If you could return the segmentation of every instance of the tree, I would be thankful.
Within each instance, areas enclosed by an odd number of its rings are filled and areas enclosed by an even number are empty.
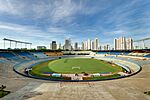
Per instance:
[[[1,85],[0,90],[0,91],[4,91],[4,90],[6,87],[7,86]]]

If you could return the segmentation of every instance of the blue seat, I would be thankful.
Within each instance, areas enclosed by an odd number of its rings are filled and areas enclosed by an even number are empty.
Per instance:
[[[32,52],[33,55],[38,57],[39,58],[48,58],[48,56],[47,56],[42,52]]]
[[[36,57],[28,52],[14,52],[20,56],[25,57],[32,60],[38,59]]]
[[[22,59],[10,52],[0,52],[0,56],[5,58],[9,60],[20,61],[24,60]]]
[[[150,58],[150,54],[149,54],[143,57]]]

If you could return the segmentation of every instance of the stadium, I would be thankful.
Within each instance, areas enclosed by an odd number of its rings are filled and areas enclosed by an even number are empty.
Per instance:
[[[19,66],[23,66],[21,65],[23,64],[15,66],[14,69],[16,72],[29,77],[43,79],[50,80],[72,81],[76,81],[101,80],[106,80],[118,78],[122,78],[128,76],[129,76],[138,72],[141,70],[141,67],[137,64],[127,61],[121,61],[114,58],[104,58],[88,55],[86,56],[70,56],[72,57],[67,56],[63,56],[56,58],[50,58],[45,60],[47,61],[39,61],[29,66],[20,68]],[[129,65],[124,64],[124,63],[128,63]],[[34,54],[35,53],[31,54],[34,55]]]
[[[8,100],[11,98],[18,98],[22,99],[37,98],[48,98],[41,96],[47,93],[48,97],[53,95],[47,91],[50,91],[57,95],[57,89],[67,89],[67,94],[73,93],[73,90],[77,90],[74,88],[78,88],[78,92],[83,94],[82,87],[87,87],[83,89],[85,94],[89,91],[87,90],[92,88],[92,91],[96,91],[96,88],[99,88],[98,92],[103,93],[99,98],[103,95],[107,99],[114,98],[115,95],[119,95],[121,91],[128,93],[126,90],[130,89],[132,90],[128,91],[132,94],[122,95],[121,96],[126,99],[130,98],[140,98],[138,97],[148,99],[149,97],[143,93],[148,90],[149,83],[148,78],[149,80],[149,74],[150,54],[150,50],[118,51],[50,51],[46,50],[42,51],[38,50],[1,50],[0,54],[1,74],[1,82],[8,86],[14,93],[10,93],[9,95],[4,97],[4,99]],[[117,94],[115,92],[111,94],[106,90],[116,91],[117,88]],[[66,93],[60,93],[62,98]],[[60,98],[57,96],[53,97],[53,99]],[[84,99],[88,97],[80,97]],[[139,82],[142,84],[135,84]],[[95,93],[91,94],[95,96]],[[67,97],[71,98],[69,95]],[[134,95],[134,97],[129,96]]]
[[[0,0],[0,100],[150,100],[150,0]]]

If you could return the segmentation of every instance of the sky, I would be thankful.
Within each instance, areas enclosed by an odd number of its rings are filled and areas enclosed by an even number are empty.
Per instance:
[[[33,43],[32,47],[36,47],[38,45],[43,45],[49,47],[50,41],[56,41],[63,44],[65,39],[70,38],[74,42],[78,42],[80,43],[85,40],[90,39],[98,38],[101,45],[109,44],[113,46],[113,39],[119,37],[124,36],[128,38],[130,37],[136,40],[145,38],[150,37],[150,0],[0,0],[0,48],[3,48],[3,38],[16,39],[16,40],[25,41]],[[6,42],[6,46],[10,47],[8,46],[9,42]]]

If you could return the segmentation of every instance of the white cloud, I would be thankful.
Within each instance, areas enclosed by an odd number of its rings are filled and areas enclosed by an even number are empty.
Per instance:
[[[68,23],[72,22],[73,19],[74,21],[75,16],[73,15],[78,14],[92,14],[96,13],[100,10],[102,10],[106,8],[107,7],[101,6],[94,6],[90,7],[90,6],[85,3],[87,2],[81,2],[83,1],[76,2],[72,0],[54,0],[53,2],[49,1],[46,2],[42,0],[37,1],[39,2],[33,2],[31,5],[30,2],[24,2],[17,0],[0,0],[0,13],[5,13],[13,15],[17,17],[20,17],[34,19],[42,18],[47,19],[47,20],[53,22],[51,23],[56,23],[62,20],[67,22]]]
[[[149,1],[142,3],[144,1],[134,0],[128,3],[126,2],[116,6],[119,3],[108,0],[95,1],[81,0],[77,1],[73,0],[38,0],[0,0],[0,14],[3,18],[0,18],[3,22],[0,22],[0,32],[5,30],[9,30],[9,33],[6,31],[4,33],[0,33],[2,37],[10,35],[11,37],[15,37],[19,39],[23,38],[28,40],[39,41],[42,43],[44,39],[46,44],[47,41],[60,39],[77,36],[77,34],[82,34],[86,33],[84,38],[90,37],[97,36],[97,34],[111,38],[116,35],[116,36],[123,35],[140,35],[144,32],[148,37],[149,31],[149,20],[150,22],[149,16],[150,14],[148,9],[144,9],[147,2],[147,5]],[[91,20],[87,21],[91,13]],[[5,19],[2,15],[7,16]],[[92,21],[92,25],[88,24]],[[134,18],[134,13],[137,18]],[[29,25],[22,25],[24,24],[31,24]],[[88,17],[85,20],[84,17]],[[80,39],[84,37],[79,37]],[[141,16],[138,14],[142,14]],[[8,21],[6,18],[8,17]],[[9,23],[4,22],[6,21]],[[21,24],[14,24],[19,23]],[[95,13],[95,18],[94,16]],[[83,18],[83,23],[82,21]]]
[[[67,32],[67,31],[61,28],[53,27],[48,28],[48,30],[46,31],[40,29],[36,27],[31,26],[27,26],[16,24],[8,23],[0,22],[0,28],[1,34],[2,32],[1,36],[8,36],[7,33],[11,36],[8,37],[12,37],[16,39],[22,39],[26,40],[39,41],[45,41],[61,39],[70,37],[70,38],[74,36],[68,33]],[[3,30],[7,30],[6,31],[5,33],[2,33]]]
[[[126,31],[120,30],[117,30],[112,32],[115,34],[126,34]]]
[[[18,31],[22,31],[26,30],[26,27],[25,27],[21,25],[16,24],[6,23],[0,22],[0,29],[4,29]]]
[[[67,31],[61,28],[51,27],[49,27],[48,30],[48,32],[53,33],[66,33]]]
[[[43,1],[33,2],[35,3],[30,4],[30,2],[24,2],[16,0],[0,0],[0,13],[5,13],[17,16],[18,17],[27,17],[35,19],[38,18],[48,18],[53,22],[57,22],[65,18],[66,17],[70,16],[76,12],[77,5],[70,0],[59,0],[61,1],[55,0],[54,2],[50,2],[46,3]]]
[[[0,13],[7,13],[8,14],[17,15],[21,16],[23,14],[26,7],[21,1],[11,0],[0,0]]]

